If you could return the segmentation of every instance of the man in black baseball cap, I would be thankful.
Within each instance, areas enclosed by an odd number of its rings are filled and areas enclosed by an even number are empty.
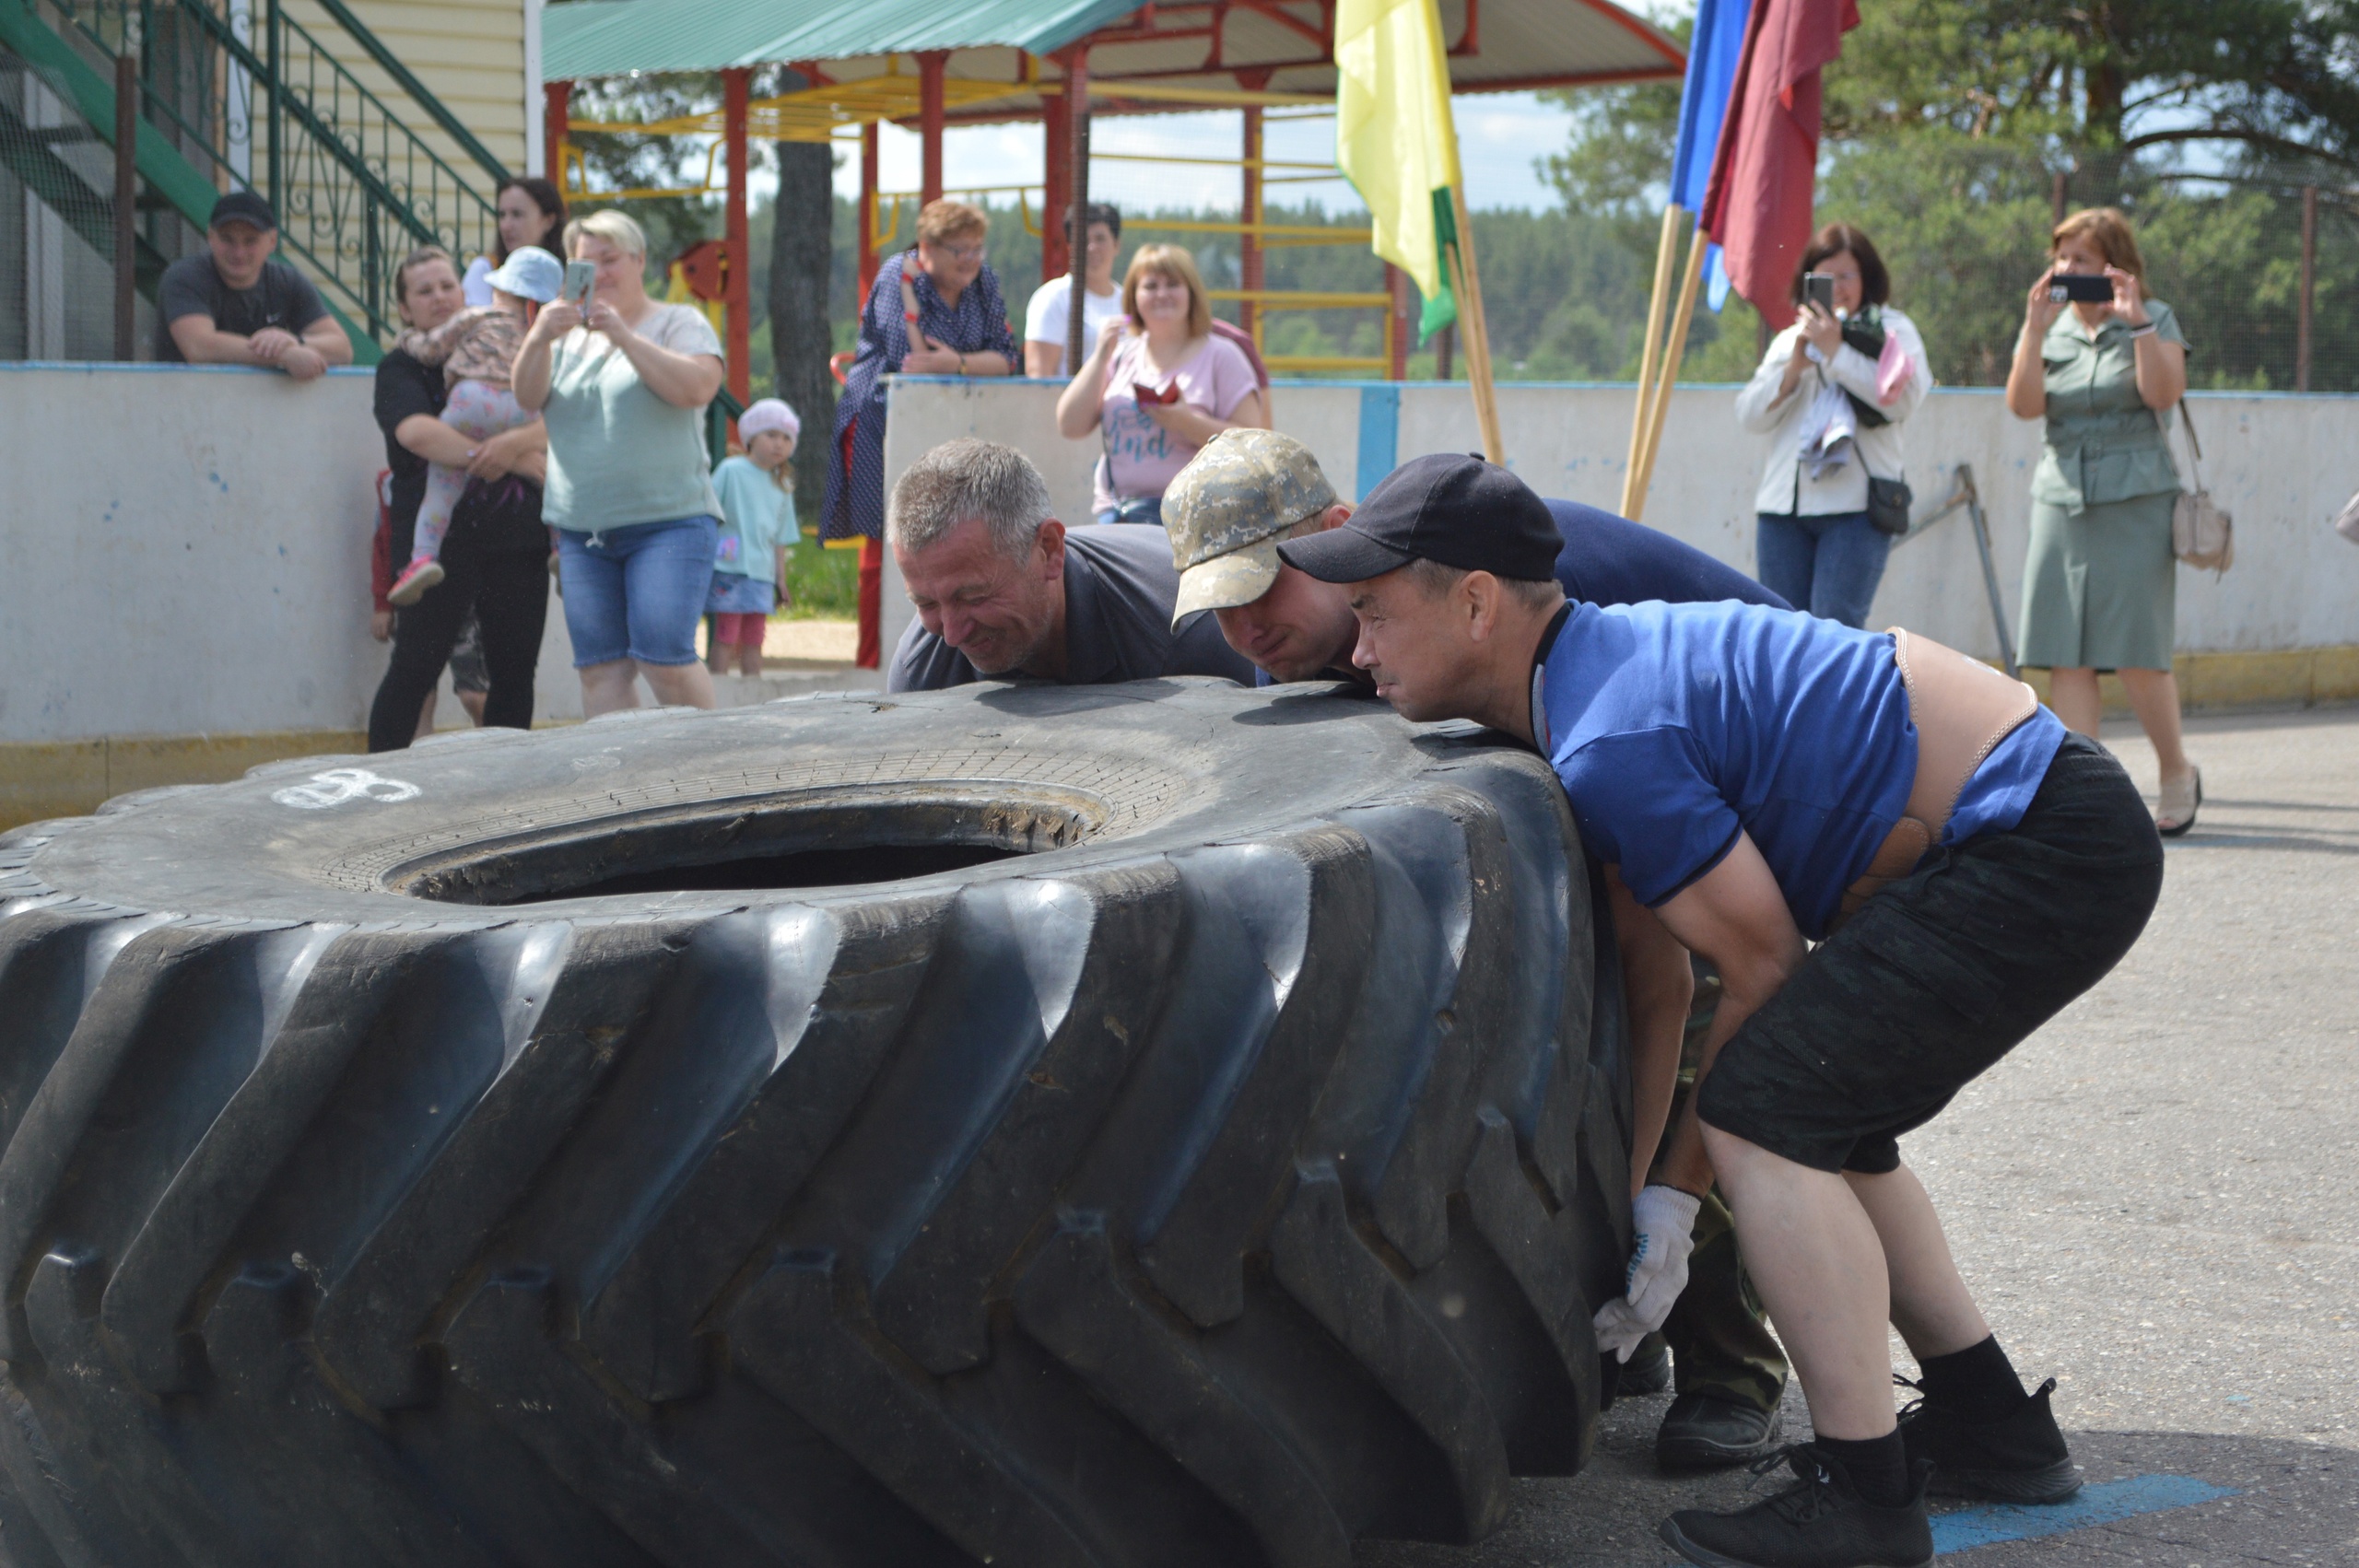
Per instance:
[[[315,380],[330,366],[352,362],[352,344],[326,309],[314,285],[292,265],[275,257],[279,228],[270,203],[250,189],[221,194],[210,213],[206,252],[175,261],[163,274],[158,291],[156,357],[164,362],[249,365],[282,370],[299,382]]]
[[[1713,1180],[1730,1196],[1744,1260],[1804,1383],[1815,1441],[1794,1451],[1795,1488],[1733,1515],[1679,1512],[1661,1532],[1689,1561],[1725,1567],[1838,1568],[1930,1562],[1927,1489],[2024,1503],[2061,1501],[2080,1485],[2043,1388],[2028,1394],[1961,1279],[1926,1192],[1900,1159],[1898,1141],[2113,966],[2142,931],[2160,890],[2162,850],[2142,797],[2107,753],[2065,730],[2020,682],[1905,630],[1875,635],[1797,613],[1734,603],[1569,604],[1547,574],[1544,506],[1502,469],[1449,456],[1410,463],[1378,486],[1345,526],[1279,544],[1280,558],[1312,576],[1348,584],[1360,631],[1353,660],[1410,719],[1472,718],[1532,743],[1562,782],[1589,852],[1606,864],[1625,952],[1668,965],[1693,949],[1718,966],[1724,987],[1689,1099],[1632,1211],[1637,1238],[1624,1293],[1596,1315],[1600,1346],[1615,1352],[1661,1323],[1685,1281],[1688,1231]],[[1895,1424],[1886,1323],[1898,1329],[1920,1365],[1924,1400]],[[1637,1104],[1675,1068],[1677,1052],[1633,1017]]]

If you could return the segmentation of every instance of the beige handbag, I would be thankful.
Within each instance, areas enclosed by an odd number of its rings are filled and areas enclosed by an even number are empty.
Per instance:
[[[2191,493],[2182,488],[2176,498],[2173,515],[2173,552],[2178,560],[2192,567],[2223,574],[2234,562],[2233,520],[2230,514],[2213,502],[2201,477],[2201,447],[2183,399],[2177,405],[2188,437],[2196,485]],[[2167,426],[2163,427],[2167,445]]]

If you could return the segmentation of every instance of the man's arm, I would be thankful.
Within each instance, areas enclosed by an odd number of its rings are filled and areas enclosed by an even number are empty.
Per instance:
[[[1733,847],[1716,867],[1653,911],[1672,938],[1714,964],[1722,977],[1722,995],[1701,1052],[1696,1086],[1669,1138],[1661,1172],[1663,1182],[1700,1196],[1714,1180],[1696,1111],[1701,1087],[1721,1047],[1751,1013],[1775,995],[1808,952],[1776,879],[1751,837],[1741,832]]]
[[[1642,1189],[1663,1135],[1675,1090],[1687,1014],[1693,1000],[1693,970],[1688,953],[1655,913],[1637,902],[1622,880],[1617,868],[1608,866],[1606,873],[1624,990],[1633,1034],[1634,1130],[1631,1156],[1631,1190],[1634,1196]]]
[[[176,317],[168,324],[170,336],[185,360],[193,364],[223,364],[260,366],[268,363],[253,353],[252,340],[248,335],[218,330],[210,313],[199,312]]]
[[[303,345],[318,353],[328,367],[350,365],[354,358],[353,347],[348,335],[332,315],[323,315],[302,329],[301,339]]]

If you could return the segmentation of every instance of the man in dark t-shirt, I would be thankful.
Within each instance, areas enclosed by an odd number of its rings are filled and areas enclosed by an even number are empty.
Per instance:
[[[1036,468],[1015,448],[963,439],[934,449],[906,472],[895,485],[886,537],[919,618],[904,636],[888,669],[887,690],[929,690],[992,678],[1093,685],[1190,673],[1250,682],[1253,667],[1230,649],[1209,621],[1175,632],[1168,614],[1179,583],[1166,534],[1154,525],[1105,524],[1071,531],[1051,515],[1047,486]]]
[[[161,362],[247,365],[281,370],[299,381],[314,380],[329,367],[352,363],[352,345],[325,306],[313,284],[293,266],[275,258],[278,228],[270,204],[250,190],[222,194],[212,209],[205,252],[182,258],[168,266],[158,285],[156,357]]]

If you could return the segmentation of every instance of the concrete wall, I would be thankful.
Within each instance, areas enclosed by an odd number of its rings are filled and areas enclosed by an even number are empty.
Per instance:
[[[360,731],[386,655],[369,637],[372,481],[385,462],[367,371],[339,370],[306,387],[271,371],[217,367],[0,365],[0,743],[130,736]],[[540,664],[538,717],[556,720],[580,716],[560,608],[554,597]]]
[[[0,376],[0,744],[76,743],[105,738],[358,731],[385,658],[367,634],[371,481],[384,462],[366,372],[345,371],[303,387],[270,372],[209,367],[2,365]],[[2239,562],[2224,579],[2181,572],[2180,645],[2272,656],[2359,644],[2359,552],[2332,535],[2326,521],[2359,482],[2359,399],[2210,395],[2198,400],[2215,491],[2238,514]],[[1356,497],[1399,456],[1474,444],[1462,388],[1291,384],[1275,396],[1280,425],[1306,438],[1344,491]],[[1647,518],[1742,568],[1752,562],[1750,497],[1762,443],[1735,430],[1725,388],[1681,392]],[[1040,462],[1065,516],[1086,517],[1092,445],[1053,436],[1051,385],[914,380],[897,385],[886,457],[892,474],[938,440],[968,432],[1015,441]],[[1982,477],[2011,610],[2020,568],[2035,429],[2008,419],[1994,394],[1938,392],[1909,429],[1920,504],[1932,504],[1960,460]],[[1502,405],[1514,464],[1544,492],[1613,504],[1627,431],[1625,388],[1508,388]],[[1876,614],[1979,652],[1996,652],[1970,537],[1959,518],[1896,552]],[[580,714],[560,606],[553,598],[539,673],[536,716],[558,721]],[[886,648],[909,615],[888,568]]]
[[[2224,578],[2179,568],[2177,639],[2183,649],[2259,652],[2359,645],[2359,552],[2332,533],[2328,521],[2359,486],[2359,397],[2198,394],[2194,417],[2210,456],[2203,477],[2237,521],[2237,562]],[[1398,461],[1434,451],[1471,451],[1481,444],[1471,402],[1463,386],[1296,383],[1275,389],[1275,425],[1309,443],[1341,492],[1355,498]],[[1938,391],[1907,426],[1909,474],[1920,513],[1932,511],[1952,491],[1956,465],[1969,463],[1983,498],[2010,626],[2017,611],[2027,532],[2029,476],[2039,453],[2039,426],[2011,418],[1996,391]],[[1754,564],[1754,495],[1767,442],[1736,425],[1731,387],[1676,391],[1644,519],[1749,573]],[[895,384],[886,453],[887,480],[937,441],[969,434],[1017,444],[1042,467],[1062,517],[1086,518],[1095,440],[1065,441],[1054,433],[1055,384],[909,378]],[[1628,386],[1502,387],[1502,430],[1511,466],[1544,495],[1618,507],[1634,394]],[[1987,658],[2000,651],[1970,530],[1962,513],[1895,550],[1873,611],[1875,625],[1900,624]]]

